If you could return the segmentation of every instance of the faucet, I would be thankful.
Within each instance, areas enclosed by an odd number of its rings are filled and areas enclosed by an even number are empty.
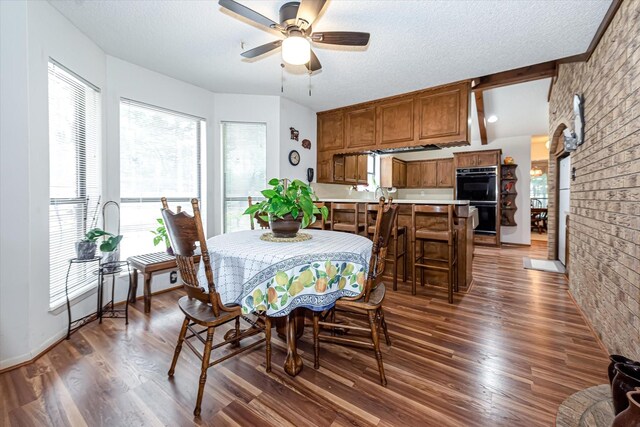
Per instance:
[[[388,198],[388,194],[386,194],[384,188],[380,186],[377,186],[374,193],[374,198],[375,200],[379,200],[378,191],[380,191],[380,197],[384,197],[386,199]]]

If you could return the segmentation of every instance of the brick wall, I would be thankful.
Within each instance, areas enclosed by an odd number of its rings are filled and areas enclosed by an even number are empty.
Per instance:
[[[569,248],[570,291],[611,353],[622,354],[640,361],[640,0],[626,0],[621,6],[590,60],[585,63],[562,64],[550,98],[550,135],[558,135],[564,126],[573,128],[573,94],[580,93],[584,95],[585,141],[571,156],[571,163],[576,169],[576,179],[571,184],[571,202]],[[553,154],[549,165],[550,214],[554,213],[556,204],[553,195],[555,191],[556,160]],[[549,228],[549,258],[556,258],[556,215],[550,215]],[[554,138],[551,149],[554,154],[561,138]]]

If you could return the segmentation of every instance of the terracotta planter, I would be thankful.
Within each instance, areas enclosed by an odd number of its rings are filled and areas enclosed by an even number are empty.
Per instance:
[[[627,393],[634,390],[635,387],[640,387],[640,365],[627,364],[621,363],[616,363],[615,365],[616,374],[611,385],[612,389],[612,394],[615,413],[617,415],[629,406],[629,402],[627,398]]]
[[[608,367],[608,373],[609,383],[612,383],[616,373],[615,366],[616,363],[623,363],[627,364],[640,365],[640,363],[632,360],[626,357],[619,355],[610,355],[609,358],[611,362]]]
[[[634,391],[632,392],[628,392],[626,396],[629,404],[628,408],[623,411],[616,416],[611,426],[612,427],[640,427],[640,391]]]
[[[294,219],[291,214],[287,214],[282,218],[277,218],[269,217],[269,225],[274,237],[283,238],[289,238],[296,237],[297,233],[300,228],[302,220],[302,215],[298,215],[298,219]]]

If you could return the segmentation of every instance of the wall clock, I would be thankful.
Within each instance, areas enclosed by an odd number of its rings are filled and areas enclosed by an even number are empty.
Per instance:
[[[577,141],[577,145],[581,145],[584,141],[584,112],[582,99],[581,95],[577,94],[574,97],[573,103],[575,119],[574,120],[574,130]]]
[[[289,154],[289,161],[291,165],[296,166],[300,163],[300,155],[297,150],[292,150]]]

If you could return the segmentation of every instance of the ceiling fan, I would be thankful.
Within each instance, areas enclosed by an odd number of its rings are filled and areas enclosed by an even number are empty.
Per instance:
[[[282,46],[282,57],[285,63],[296,65],[305,65],[310,73],[321,69],[321,65],[317,57],[311,49],[310,43],[314,43],[351,46],[367,46],[371,34],[362,32],[335,31],[329,32],[312,32],[312,25],[324,7],[326,0],[302,0],[298,2],[287,2],[279,10],[279,24],[255,11],[233,0],[219,0],[219,5],[226,9],[244,17],[285,37],[284,39],[268,43],[246,51],[241,54],[244,58],[255,58]]]

